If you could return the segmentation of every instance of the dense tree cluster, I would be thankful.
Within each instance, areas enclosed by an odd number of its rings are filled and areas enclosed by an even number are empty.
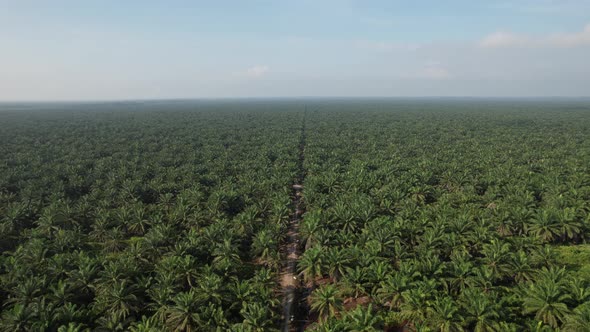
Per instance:
[[[328,103],[309,115],[306,152],[307,174],[304,193],[307,209],[301,227],[306,249],[298,265],[312,291],[309,298],[315,323],[309,327],[321,331],[370,331],[404,327],[421,331],[548,331],[556,329],[567,331],[586,331],[590,325],[590,275],[578,275],[568,270],[558,258],[558,245],[583,243],[590,237],[589,203],[590,195],[590,108],[579,110],[572,107],[545,107],[533,104],[485,106],[465,103],[395,107],[378,104],[340,108]]]
[[[280,296],[278,287],[279,245],[290,214],[290,187],[296,168],[301,112],[276,112],[263,105],[249,107],[226,104],[221,107],[209,106],[202,110],[133,108],[127,104],[101,108],[81,105],[82,110],[0,112],[0,248],[2,252],[0,274],[0,331],[83,331],[87,329],[102,331],[160,331],[165,329],[183,331],[260,331],[280,324]]]
[[[400,101],[299,101],[295,101],[53,105],[54,110],[0,110],[0,331],[277,331],[281,322],[281,290],[279,284],[287,224],[293,213],[291,184],[302,171],[298,166],[303,118],[305,127],[303,202],[306,211],[298,228],[302,253],[297,265],[308,291],[309,331],[372,331],[402,329],[421,331],[585,331],[590,325],[590,276],[586,260],[590,254],[590,117],[590,106],[580,102],[536,103],[532,102]]]

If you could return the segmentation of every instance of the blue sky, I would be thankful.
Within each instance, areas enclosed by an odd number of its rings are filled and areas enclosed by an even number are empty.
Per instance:
[[[348,96],[589,96],[590,88],[590,0],[559,0],[467,1],[461,0],[373,1],[369,0],[217,1],[0,1],[0,100],[76,100],[229,97]]]

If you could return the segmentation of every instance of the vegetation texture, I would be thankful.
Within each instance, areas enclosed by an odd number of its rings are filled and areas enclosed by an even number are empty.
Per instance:
[[[0,331],[274,331],[281,327],[281,274],[287,261],[288,227],[294,213],[292,184],[302,184],[299,204],[305,212],[298,225],[298,270],[304,291],[296,311],[306,320],[305,329],[319,331],[590,331],[590,184],[590,104],[582,102],[472,101],[301,100],[297,101],[190,102],[39,105],[17,110],[15,105],[5,105],[0,120]]]

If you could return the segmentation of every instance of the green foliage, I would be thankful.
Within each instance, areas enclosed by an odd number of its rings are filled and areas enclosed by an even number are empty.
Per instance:
[[[308,297],[310,331],[376,331],[403,327],[411,331],[585,331],[590,323],[590,136],[590,106],[583,102],[425,101],[318,101],[309,101],[305,115],[303,101],[196,102],[39,105],[53,110],[3,110],[0,114],[0,331],[274,331],[281,325],[280,271],[286,255],[287,224],[293,212],[291,189],[295,179],[304,174],[301,207],[306,210],[298,228],[302,253],[297,263]],[[298,168],[302,132],[305,136],[303,170]]]
[[[179,331],[226,330],[236,324],[242,324],[250,330],[265,330],[279,324],[281,310],[275,293],[280,262],[279,244],[289,214],[290,186],[296,173],[299,128],[290,124],[302,118],[298,107],[289,106],[297,111],[275,112],[262,105],[212,105],[190,106],[172,103],[161,107],[120,104],[106,105],[79,105],[82,110],[60,105],[64,110],[0,112],[0,249],[4,252],[0,259],[0,331],[25,330],[70,331],[102,330],[161,331],[166,329]]]
[[[556,246],[557,260],[568,267],[572,274],[580,278],[582,278],[590,282],[590,244],[579,244],[577,245],[566,245]]]
[[[316,329],[323,330],[345,321],[352,303],[366,309],[371,304],[371,314],[382,319],[384,326],[374,323],[375,328],[406,328],[419,331],[493,331],[550,330],[583,326],[588,274],[584,269],[588,260],[578,248],[568,259],[567,247],[584,248],[590,229],[588,219],[590,140],[588,105],[575,105],[580,109],[570,110],[573,105],[542,105],[531,103],[493,103],[479,104],[443,102],[401,104],[375,101],[371,104],[322,104],[307,116],[305,200],[307,209],[301,228],[307,250],[299,262],[305,277],[312,284],[321,278],[323,285],[312,293],[312,298],[318,302],[318,291],[332,285],[343,295],[344,310],[328,316],[317,304],[311,310],[323,319]],[[337,266],[342,275],[332,273],[334,267],[328,258],[331,252],[345,252],[349,258]]]

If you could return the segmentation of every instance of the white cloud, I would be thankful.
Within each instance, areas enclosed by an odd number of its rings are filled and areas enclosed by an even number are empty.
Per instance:
[[[557,34],[551,35],[547,38],[546,42],[550,44],[555,46],[566,47],[573,47],[583,45],[590,45],[590,24],[587,24],[584,29],[580,32],[565,34]]]
[[[379,41],[357,40],[355,43],[356,47],[362,50],[366,50],[383,52],[402,51],[412,51],[417,50],[420,46],[417,44],[400,43]]]
[[[590,23],[584,27],[583,31],[567,33],[559,33],[542,36],[533,36],[521,35],[508,32],[495,32],[483,38],[479,43],[479,47],[490,48],[517,47],[574,47],[586,45],[590,45]]]
[[[247,77],[257,78],[261,77],[265,75],[270,71],[270,67],[266,65],[256,65],[247,69],[245,73]]]
[[[429,79],[435,80],[450,79],[452,76],[448,69],[444,67],[438,62],[429,62],[418,72],[417,76],[418,78]]]
[[[361,23],[371,26],[379,27],[381,28],[394,26],[396,22],[390,18],[370,17],[363,17],[360,19]]]
[[[505,47],[512,46],[521,45],[528,41],[521,36],[517,35],[507,32],[495,32],[485,37],[480,41],[479,46],[487,48]]]
[[[518,1],[512,0],[510,1],[506,1],[490,2],[489,7],[493,9],[500,9],[529,14],[538,14],[556,16],[554,15],[577,16],[584,16],[590,8],[590,3],[586,0],[522,0]]]

